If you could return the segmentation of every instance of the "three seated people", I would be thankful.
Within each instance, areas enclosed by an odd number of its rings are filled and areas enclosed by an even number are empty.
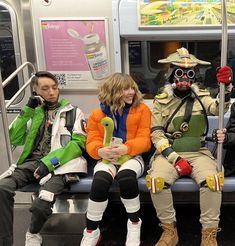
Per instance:
[[[97,246],[101,239],[99,225],[108,202],[108,191],[115,178],[120,186],[120,198],[126,210],[128,219],[126,242],[126,246],[136,246],[141,244],[141,227],[139,189],[137,179],[144,174],[144,162],[141,154],[150,150],[152,141],[156,150],[151,160],[146,180],[157,215],[163,229],[162,236],[155,246],[174,246],[178,244],[179,238],[177,231],[177,224],[171,189],[171,185],[179,178],[183,176],[189,176],[196,181],[200,188],[200,201],[202,233],[201,246],[217,246],[216,235],[219,229],[221,198],[221,186],[219,182],[223,177],[223,172],[217,168],[216,160],[204,144],[208,128],[208,115],[218,115],[219,97],[212,98],[207,90],[199,86],[196,80],[195,71],[198,65],[208,65],[208,62],[197,59],[184,48],[180,48],[174,53],[163,59],[158,63],[169,64],[164,88],[161,93],[155,96],[152,113],[144,103],[142,96],[135,81],[127,74],[115,73],[106,78],[100,87],[98,96],[100,103],[100,107],[91,113],[86,126],[83,113],[79,108],[73,106],[65,99],[59,100],[58,80],[51,73],[43,71],[36,73],[31,83],[35,93],[29,99],[27,105],[23,107],[21,113],[10,126],[10,140],[13,145],[25,145],[16,166],[12,166],[0,181],[0,245],[9,246],[13,244],[13,215],[15,190],[33,182],[40,183],[39,195],[34,201],[30,209],[32,216],[29,228],[26,234],[25,246],[38,246],[42,245],[41,229],[51,214],[56,195],[60,194],[67,185],[66,174],[71,173],[86,173],[87,164],[83,156],[85,149],[91,157],[97,160],[88,204],[87,217],[87,223],[81,243],[82,246]],[[218,142],[223,142],[228,151],[235,142],[235,107],[233,103],[231,111],[231,115],[227,130],[223,129],[214,131],[214,139]],[[225,84],[225,97],[224,110],[228,111],[230,102],[232,71],[227,65],[217,69],[217,79],[219,83]],[[69,112],[75,112],[72,126],[68,127],[67,121]],[[235,160],[233,152],[226,163],[230,165],[231,160]],[[229,174],[235,172],[235,164],[232,170],[227,169]]]

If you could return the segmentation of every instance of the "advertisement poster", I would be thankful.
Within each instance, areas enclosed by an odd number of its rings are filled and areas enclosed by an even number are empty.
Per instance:
[[[138,0],[138,9],[139,27],[146,28],[156,27],[177,26],[212,26],[221,25],[221,0],[195,0],[187,1],[169,0],[165,1],[157,0]],[[228,19],[227,21],[230,25],[235,23],[235,5],[233,0],[227,0],[227,7]]]
[[[61,88],[68,89],[96,89],[99,82],[105,78],[110,74],[110,64],[108,54],[107,26],[106,19],[101,19],[57,20],[45,19],[41,20],[41,25],[42,37],[46,69],[56,75],[59,81]]]

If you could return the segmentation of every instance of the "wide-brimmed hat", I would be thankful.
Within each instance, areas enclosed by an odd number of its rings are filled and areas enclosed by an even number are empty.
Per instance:
[[[182,48],[176,50],[178,51],[174,53],[169,55],[167,58],[158,60],[159,63],[170,63],[177,66],[181,67],[188,68],[194,67],[199,64],[204,65],[209,65],[212,63],[205,61],[201,60],[196,58],[194,55],[190,54],[186,48],[182,47]]]

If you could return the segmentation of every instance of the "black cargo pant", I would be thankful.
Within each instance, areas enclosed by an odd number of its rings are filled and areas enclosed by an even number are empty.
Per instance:
[[[0,246],[9,246],[13,245],[13,217],[14,201],[15,191],[23,187],[28,184],[38,181],[34,178],[33,174],[36,169],[39,165],[36,161],[28,161],[16,168],[15,172],[11,176],[4,179],[0,180]],[[38,233],[52,212],[52,208],[54,201],[52,202],[45,201],[38,198],[36,198],[33,202],[30,210],[32,213],[31,221],[29,229],[30,233]],[[51,192],[55,194],[60,194],[63,190],[66,184],[64,180],[63,175],[55,175],[57,176],[52,176],[52,178],[42,186],[40,187],[40,191],[45,190]]]

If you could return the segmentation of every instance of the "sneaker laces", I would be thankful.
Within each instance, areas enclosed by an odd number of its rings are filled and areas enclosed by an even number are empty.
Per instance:
[[[127,238],[127,242],[125,243],[129,244],[127,243],[135,244],[133,243],[139,244],[140,242],[140,235],[141,225],[141,221],[137,222],[139,223],[135,223],[131,222],[128,226]]]
[[[84,235],[83,242],[85,242],[89,244],[93,243],[93,242],[95,238],[96,237],[94,237],[91,235],[86,235],[85,237]]]
[[[82,241],[83,245],[97,245],[99,243],[101,235],[100,236],[100,232],[96,233],[98,234],[91,232],[87,232],[87,229],[84,233]]]
[[[36,233],[38,234],[35,234],[28,232],[26,236],[26,242],[29,243],[29,242],[35,244],[33,243],[37,244],[40,243],[40,244],[42,243],[42,239],[40,235],[41,234]]]
[[[138,226],[134,227],[133,227],[128,230],[128,234],[132,237],[133,235],[134,237],[139,234],[140,230],[140,227]]]

